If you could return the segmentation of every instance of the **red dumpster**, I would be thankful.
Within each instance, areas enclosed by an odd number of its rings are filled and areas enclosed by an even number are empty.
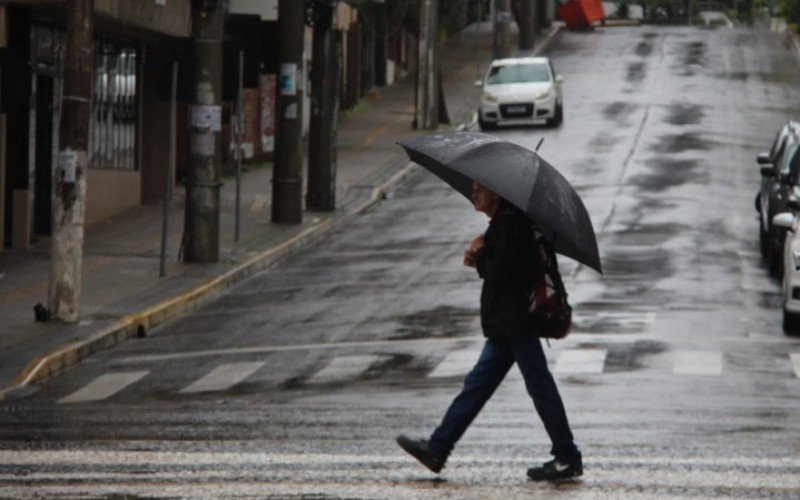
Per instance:
[[[559,15],[569,29],[584,29],[588,28],[594,23],[602,20],[605,16],[602,3],[602,0],[569,0],[564,3],[560,3],[557,10]]]

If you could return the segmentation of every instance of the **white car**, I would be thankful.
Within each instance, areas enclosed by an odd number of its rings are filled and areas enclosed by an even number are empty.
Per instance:
[[[783,329],[785,333],[800,333],[800,215],[790,212],[782,212],[774,216],[772,222],[775,226],[788,230],[783,249],[783,262],[784,268],[782,289],[783,295]],[[789,203],[789,208],[796,211],[800,210],[800,203],[792,199]]]
[[[526,125],[544,122],[552,126],[559,126],[563,120],[563,95],[561,85],[564,79],[557,75],[550,60],[545,57],[502,58],[492,62],[482,84],[483,90],[478,111],[478,121],[482,130],[491,129],[499,125]]]

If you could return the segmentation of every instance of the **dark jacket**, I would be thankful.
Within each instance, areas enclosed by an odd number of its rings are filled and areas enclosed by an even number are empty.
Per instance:
[[[503,200],[484,235],[484,247],[474,255],[479,276],[483,279],[481,298],[481,322],[484,334],[488,338],[512,335],[531,334],[532,329],[528,315],[528,298],[538,274],[537,245],[530,220],[519,210]]]

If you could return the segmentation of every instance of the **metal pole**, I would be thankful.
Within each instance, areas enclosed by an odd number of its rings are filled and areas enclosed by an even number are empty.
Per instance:
[[[240,50],[239,57],[239,76],[237,98],[236,144],[236,187],[235,210],[235,231],[234,240],[237,244],[240,238],[240,216],[241,194],[242,153],[241,149],[244,123],[243,96],[243,80],[244,52]]]
[[[178,62],[173,62],[172,68],[170,118],[169,160],[166,175],[165,189],[163,203],[162,229],[160,263],[160,277],[166,276],[166,258],[169,224],[169,208],[172,195],[172,185],[174,174],[176,146],[175,142],[176,130],[176,111]]]
[[[497,59],[498,57],[499,46],[498,41],[498,20],[497,11],[496,0],[491,0],[490,5],[490,17],[492,32],[492,51],[491,56],[492,60]]]
[[[476,0],[477,7],[476,18],[476,48],[475,52],[476,60],[476,79],[475,77],[476,84],[482,80],[480,70],[480,36],[481,12],[482,0]]]
[[[305,7],[303,2],[282,0],[278,4],[278,15],[280,42],[280,73],[277,112],[276,141],[275,145],[273,183],[272,221],[278,223],[298,224],[302,222],[303,212],[302,186],[303,182],[302,127],[304,89],[302,85]]]

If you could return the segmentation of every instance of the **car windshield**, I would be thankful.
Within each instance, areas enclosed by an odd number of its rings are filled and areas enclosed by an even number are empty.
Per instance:
[[[785,144],[788,134],[785,127],[777,136],[774,142],[770,151],[769,156],[771,162],[775,162],[779,156],[782,149]]]
[[[800,154],[797,153],[800,149],[800,145],[795,142],[789,150],[786,156],[788,160],[784,163],[785,167],[784,166],[784,171],[788,171],[790,176],[794,181],[796,183],[798,179],[798,175],[800,174]]]
[[[786,150],[780,161],[780,168],[779,172],[782,174],[789,174],[796,175],[798,166],[800,163],[800,155],[796,155],[800,146],[794,141]]]
[[[546,82],[550,81],[550,76],[546,63],[534,63],[532,64],[517,64],[492,67],[486,81],[486,85],[519,83],[532,82]]]

